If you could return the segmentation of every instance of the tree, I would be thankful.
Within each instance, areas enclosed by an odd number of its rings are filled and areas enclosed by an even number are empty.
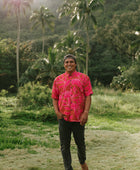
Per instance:
[[[116,51],[116,54],[120,54],[121,57],[123,61],[130,65],[135,61],[139,52],[139,41],[140,37],[139,32],[140,26],[139,22],[140,14],[140,7],[138,10],[130,12],[125,12],[119,15],[114,15],[112,19],[111,21],[110,19],[110,24],[107,24],[103,29],[102,27],[97,31],[98,37],[97,37],[99,41],[103,44],[108,44],[108,48],[109,46]]]
[[[32,4],[33,0],[27,0],[29,1],[25,0],[4,0],[4,7],[8,7],[9,12],[12,13],[13,13],[13,9],[14,11],[16,16],[17,22],[17,40],[16,55],[16,59],[17,75],[17,86],[19,86],[19,56],[20,40],[20,16],[22,11],[25,15],[26,8],[30,8],[31,6],[31,2]]]
[[[22,76],[20,80],[20,84],[21,86],[29,82],[30,81],[34,81],[35,83],[39,81],[42,85],[46,84],[50,87],[52,87],[52,85],[54,78],[63,72],[63,67],[62,62],[57,59],[57,53],[55,49],[52,49],[51,46],[48,50],[48,55],[42,53],[38,60],[37,60],[32,64],[34,65],[29,66],[25,72]]]
[[[59,52],[61,58],[62,60],[62,56],[65,56],[67,54],[72,54],[76,56],[76,60],[78,61],[77,63],[78,71],[86,71],[84,70],[85,66],[85,56],[84,58],[85,54],[85,44],[83,40],[79,34],[78,32],[68,31],[67,35],[66,35],[60,40],[61,41],[57,43],[56,42],[55,47]]]
[[[44,84],[46,84],[50,86],[48,87],[52,87],[52,83],[56,76],[60,74],[62,72],[62,68],[61,65],[62,67],[61,63],[63,62],[59,62],[57,59],[57,53],[55,49],[52,49],[51,46],[48,50],[48,54],[46,57],[44,54],[44,58],[37,60],[41,62],[36,62],[36,63],[33,68],[35,69],[39,69],[38,75],[36,76],[36,80],[39,81],[40,81]]]
[[[94,16],[94,11],[102,6],[103,6],[103,0],[76,0],[68,1],[66,0],[61,9],[60,10],[60,17],[65,15],[69,15],[71,20],[71,23],[74,24],[78,22],[79,21],[82,27],[83,25],[86,33],[86,66],[86,74],[88,74],[88,61],[90,48],[89,41],[89,28],[91,24],[92,23],[96,25],[97,24],[95,14]]]
[[[33,11],[32,16],[31,14],[30,19],[33,23],[33,29],[35,29],[35,28],[40,26],[41,23],[42,33],[42,53],[44,53],[44,43],[45,37],[44,39],[45,33],[45,29],[46,25],[52,30],[54,28],[54,24],[53,19],[54,17],[51,13],[48,8],[46,8],[43,6],[41,6],[39,10],[37,10]]]
[[[3,89],[10,90],[14,90],[9,88],[11,85],[16,86],[16,59],[15,61],[16,57],[15,54],[16,48],[16,44],[13,40],[9,39],[2,39],[4,40],[0,40],[0,90]],[[17,89],[15,88],[14,88],[15,91]]]

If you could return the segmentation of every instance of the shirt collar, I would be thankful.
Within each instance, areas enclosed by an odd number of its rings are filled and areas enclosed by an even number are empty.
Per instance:
[[[76,75],[77,71],[75,69],[74,73],[73,71],[71,75],[67,72],[65,72],[66,76],[68,77]]]

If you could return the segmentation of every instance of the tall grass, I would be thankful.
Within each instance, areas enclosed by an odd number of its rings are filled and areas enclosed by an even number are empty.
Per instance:
[[[140,93],[128,93],[130,92],[121,93],[121,92],[108,89],[104,89],[104,90],[95,88],[97,89],[94,89],[94,95],[92,96],[92,100],[91,111],[92,111],[97,115],[105,116],[110,117],[108,116],[114,117],[131,118],[135,118],[140,117],[140,104],[139,106],[140,100]]]
[[[140,100],[140,93],[133,93],[127,92],[123,93],[119,91],[114,91],[113,89],[101,88],[96,88],[92,90],[94,91],[94,93],[92,97],[92,102],[89,116],[89,120],[88,125],[95,127],[97,129],[120,130],[127,130],[130,132],[136,132],[140,130],[140,127],[136,126],[133,127],[129,124],[125,124],[125,120],[130,119],[135,119],[140,118],[140,104],[139,106]]]

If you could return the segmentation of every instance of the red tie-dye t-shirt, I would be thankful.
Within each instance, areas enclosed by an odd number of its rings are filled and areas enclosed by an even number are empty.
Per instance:
[[[52,98],[58,100],[58,104],[59,110],[61,113],[66,115],[65,121],[75,122],[80,122],[80,117],[84,110],[85,104],[85,97],[90,95],[93,94],[92,88],[90,80],[88,76],[82,73],[75,71],[70,75],[66,72],[55,78],[53,85],[52,92]]]

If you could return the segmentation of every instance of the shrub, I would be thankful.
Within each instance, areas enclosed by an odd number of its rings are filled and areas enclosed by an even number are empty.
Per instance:
[[[122,89],[121,90],[123,91],[127,89],[131,89],[132,87],[132,83],[131,83],[129,78],[127,74],[125,73],[127,72],[123,72],[121,75],[115,76],[114,76],[111,84],[109,85],[116,90]]]
[[[50,106],[52,102],[51,95],[51,90],[47,85],[45,86],[40,85],[40,83],[38,82],[35,84],[34,82],[30,82],[24,85],[24,86],[19,88],[18,97],[19,100],[18,105],[23,106],[27,108],[33,109],[34,108],[45,106],[45,105]]]
[[[121,70],[121,75],[115,76],[113,79],[112,84],[111,82],[111,87],[116,88],[114,89],[119,89],[124,90],[129,89],[140,90],[140,58],[137,62],[132,65],[129,69],[122,71]]]
[[[129,78],[130,76],[130,80],[134,89],[139,90],[140,90],[140,58],[137,63],[130,67],[131,68],[127,71],[128,73]]]

